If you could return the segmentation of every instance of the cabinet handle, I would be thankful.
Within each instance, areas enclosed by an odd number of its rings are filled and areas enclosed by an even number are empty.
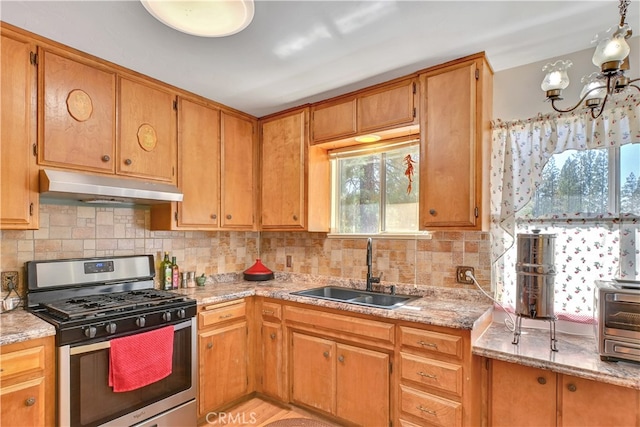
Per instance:
[[[574,392],[578,390],[577,389],[576,385],[572,384],[569,384],[567,387],[570,392]]]
[[[209,349],[213,348],[213,343],[209,342],[208,344],[207,342],[207,349]]]
[[[213,220],[217,219],[217,215],[216,214],[212,214],[211,217],[211,219],[215,219]]]
[[[132,164],[132,160],[130,159],[125,159],[124,164],[128,166]]]
[[[326,352],[323,352],[323,356],[326,358],[330,357],[328,356],[330,355],[328,351],[324,351]]]
[[[228,314],[219,316],[219,319],[224,319],[229,318],[233,316],[234,315],[230,313]]]
[[[416,343],[420,344],[422,346],[427,347],[431,347],[437,349],[437,345],[438,344],[425,342],[421,340]]]
[[[110,161],[110,156],[106,155],[103,155],[101,159],[105,163]]]
[[[537,380],[538,383],[542,385],[546,384],[546,378],[542,377],[538,377]]]
[[[271,339],[275,339],[276,338],[276,334],[275,333],[271,333],[270,336]]]
[[[415,407],[422,412],[428,413],[428,414],[436,416],[437,415],[436,411],[425,408],[421,405]]]
[[[421,371],[416,373],[419,374],[417,375],[424,377],[433,379],[437,379],[437,376],[432,374],[428,374]]]
[[[33,406],[36,402],[36,398],[34,397],[30,397],[25,400],[25,406]]]
[[[273,315],[274,313],[274,311],[270,310],[264,310],[261,312],[265,315]]]
[[[298,220],[298,216],[297,215],[293,215],[293,220],[296,221]]]
[[[435,216],[437,212],[436,211],[435,209],[430,209],[429,212],[430,215]]]
[[[229,220],[233,219],[232,218],[232,215],[228,214],[227,216],[226,214],[226,218]]]
[[[345,359],[343,355],[341,355],[338,357],[338,361],[340,362],[344,362]]]

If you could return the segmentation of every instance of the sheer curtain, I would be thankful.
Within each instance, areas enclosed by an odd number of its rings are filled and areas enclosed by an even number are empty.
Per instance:
[[[616,147],[640,141],[640,96],[628,96],[613,103],[596,120],[585,110],[570,113],[542,115],[531,119],[508,122],[497,121],[493,123],[491,175],[491,232],[493,276],[497,299],[508,307],[514,308],[516,281],[515,258],[515,234],[537,228],[557,235],[556,245],[555,314],[560,318],[581,321],[590,320],[593,301],[592,281],[599,278],[610,279],[617,275],[621,255],[626,258],[622,262],[634,262],[639,256],[636,248],[632,252],[621,250],[620,233],[638,234],[637,218],[614,215],[588,216],[582,212],[568,212],[540,225],[536,220],[520,218],[519,213],[531,199],[541,178],[543,168],[552,155],[566,151]]]

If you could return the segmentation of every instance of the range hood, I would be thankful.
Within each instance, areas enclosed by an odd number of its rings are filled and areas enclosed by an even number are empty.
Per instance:
[[[177,187],[169,184],[141,181],[118,177],[93,175],[84,173],[42,169],[40,173],[40,193],[42,197],[56,199],[69,199],[87,203],[106,204],[141,204],[145,205],[178,201],[182,201],[183,195]]]

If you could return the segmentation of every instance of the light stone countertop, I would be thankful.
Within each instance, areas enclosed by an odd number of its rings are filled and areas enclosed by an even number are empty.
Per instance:
[[[26,341],[32,339],[41,338],[55,335],[55,327],[49,323],[30,313],[21,308],[0,313],[0,345],[9,344]]]

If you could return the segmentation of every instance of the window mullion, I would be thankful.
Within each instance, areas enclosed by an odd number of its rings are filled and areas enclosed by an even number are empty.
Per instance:
[[[614,148],[609,148],[608,187],[608,193],[609,197],[608,204],[608,209],[610,213],[618,214],[620,211],[620,191],[621,187],[620,176],[620,150],[619,146]]]
[[[380,158],[380,205],[379,209],[380,215],[380,219],[379,228],[380,232],[386,232],[386,153],[382,152]]]

